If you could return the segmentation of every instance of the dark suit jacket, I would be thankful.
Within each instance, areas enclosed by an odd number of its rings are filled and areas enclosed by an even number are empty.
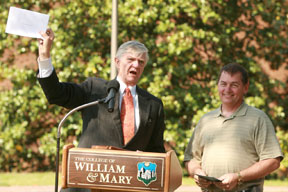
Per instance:
[[[130,150],[139,150],[149,152],[165,152],[163,141],[163,133],[165,128],[163,104],[161,100],[150,94],[137,86],[136,87],[136,91],[138,95],[140,118],[140,123],[139,128],[135,135],[127,145],[123,145],[123,136],[120,117],[119,104],[119,92],[117,92],[115,99],[114,112],[108,112],[107,108],[107,104],[101,104],[95,105],[82,109],[83,128],[78,147],[90,148],[93,145],[107,145]],[[86,103],[107,97],[107,87],[108,81],[98,78],[89,78],[81,84],[69,83],[60,83],[55,71],[47,78],[40,78],[38,79],[43,90],[50,104],[56,104],[71,109]]]

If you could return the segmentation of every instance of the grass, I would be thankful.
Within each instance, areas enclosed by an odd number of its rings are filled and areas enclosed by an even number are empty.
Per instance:
[[[284,179],[286,180],[265,180],[265,181],[264,185],[267,186],[278,186],[276,187],[280,186],[278,187],[283,186],[288,186],[288,178]]]
[[[0,173],[0,186],[31,186],[35,185],[40,186],[51,186],[55,185],[55,172],[36,172],[34,173]],[[266,180],[265,182],[265,186],[288,186],[288,178],[284,179],[286,180]],[[196,185],[193,179],[187,177],[183,177],[182,184],[185,185],[192,185],[190,186]],[[59,174],[59,186],[61,183],[61,174]]]
[[[35,185],[40,186],[51,185],[55,185],[55,173],[53,172],[36,172],[34,173],[0,173],[0,186],[25,186],[31,186]],[[59,183],[61,183],[61,176],[59,173]]]

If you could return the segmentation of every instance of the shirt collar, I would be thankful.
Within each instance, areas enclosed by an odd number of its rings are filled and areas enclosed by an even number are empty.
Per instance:
[[[120,94],[124,94],[124,92],[127,86],[121,79],[117,76],[116,80],[119,82],[120,86],[119,90]],[[128,86],[129,90],[130,89],[132,96],[135,96],[136,94],[136,85],[132,86]]]
[[[233,115],[236,116],[242,116],[246,115],[246,113],[248,109],[248,105],[243,101],[243,102],[240,106],[235,112]]]
[[[248,107],[248,105],[243,101],[242,103],[238,108],[231,116],[231,117],[240,116],[244,116],[246,114]],[[215,116],[216,117],[222,116],[221,113],[221,107],[222,105],[216,109]]]

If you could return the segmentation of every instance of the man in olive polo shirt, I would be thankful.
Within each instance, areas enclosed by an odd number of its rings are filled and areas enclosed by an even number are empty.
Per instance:
[[[197,185],[202,188],[202,191],[209,191],[218,192],[222,191],[263,192],[264,177],[278,168],[283,157],[278,141],[276,137],[274,127],[271,121],[263,111],[247,105],[243,100],[249,86],[248,73],[240,64],[232,63],[225,66],[221,69],[218,81],[218,90],[222,105],[217,109],[204,115],[197,124],[186,150],[184,159],[186,168],[190,176],[194,178]],[[198,175],[211,176],[219,179],[219,182],[213,182],[199,177]]]

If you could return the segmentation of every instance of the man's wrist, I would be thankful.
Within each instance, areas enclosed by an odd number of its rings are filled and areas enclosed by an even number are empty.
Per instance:
[[[194,170],[194,174],[198,174],[202,173],[202,169],[198,168]]]
[[[238,172],[237,173],[237,184],[240,185],[243,183],[243,178],[240,171]]]
[[[39,60],[42,61],[46,60],[50,58],[50,54],[48,55],[39,55]]]

